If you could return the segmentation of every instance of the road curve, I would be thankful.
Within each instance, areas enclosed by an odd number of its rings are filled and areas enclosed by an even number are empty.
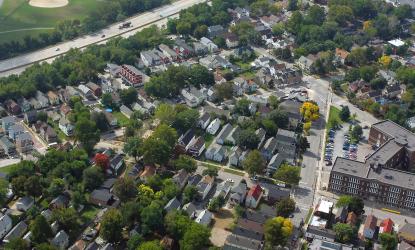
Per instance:
[[[6,76],[18,72],[18,69],[26,67],[34,63],[51,59],[64,54],[72,48],[83,48],[93,44],[102,43],[111,38],[122,35],[127,34],[133,34],[133,31],[139,29],[175,15],[182,10],[190,7],[193,5],[207,1],[205,0],[179,0],[169,5],[163,6],[130,18],[124,21],[130,21],[132,25],[132,28],[123,29],[119,29],[119,23],[116,23],[95,33],[87,35],[42,49],[9,59],[0,61],[0,76]]]

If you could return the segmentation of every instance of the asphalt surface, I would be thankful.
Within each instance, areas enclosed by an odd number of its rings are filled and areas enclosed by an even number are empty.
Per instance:
[[[16,73],[19,73],[19,68],[27,66],[37,62],[48,60],[61,55],[73,48],[83,48],[89,45],[104,42],[110,38],[126,34],[133,35],[137,29],[147,26],[149,26],[159,21],[173,16],[182,10],[190,7],[195,4],[205,2],[205,0],[180,0],[170,4],[141,14],[125,20],[124,22],[131,21],[131,27],[123,29],[119,29],[119,23],[114,24],[93,34],[87,35],[68,41],[26,54],[13,58],[1,61],[0,62],[0,76],[5,76]]]

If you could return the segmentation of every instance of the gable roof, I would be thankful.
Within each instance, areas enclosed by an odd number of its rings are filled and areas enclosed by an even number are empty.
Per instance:
[[[371,214],[372,215],[367,216],[364,226],[365,231],[367,229],[375,230],[376,229],[377,221],[377,217],[375,217],[375,216]]]
[[[392,220],[390,218],[386,218],[388,219],[383,220],[380,225],[380,228],[379,233],[391,233],[393,230],[393,224],[394,224]]]
[[[250,197],[252,197],[256,200],[258,200],[261,196],[263,190],[260,185],[257,184],[257,185],[252,186],[248,192],[247,196]]]

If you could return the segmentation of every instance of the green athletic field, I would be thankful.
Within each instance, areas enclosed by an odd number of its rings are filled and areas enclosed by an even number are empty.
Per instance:
[[[0,43],[2,43],[13,40],[22,40],[25,35],[35,35],[43,32],[52,31],[58,21],[66,19],[82,19],[91,11],[97,8],[104,0],[69,0],[69,4],[65,7],[48,9],[49,8],[43,8],[33,7],[28,4],[29,0],[4,0],[3,4],[0,8]],[[19,31],[24,28],[25,30]],[[8,31],[14,31],[12,32],[6,32]],[[27,30],[28,29],[34,29],[32,30]]]

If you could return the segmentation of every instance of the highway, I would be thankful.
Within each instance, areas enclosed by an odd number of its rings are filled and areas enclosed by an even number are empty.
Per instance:
[[[64,54],[72,48],[84,48],[91,44],[104,43],[109,39],[118,36],[126,37],[134,34],[136,30],[143,28],[162,21],[166,22],[167,18],[174,16],[182,10],[191,7],[191,6],[206,1],[204,0],[179,0],[170,5],[166,5],[130,18],[123,22],[131,22],[131,27],[123,29],[119,29],[120,23],[116,23],[95,33],[79,37],[73,40],[63,42],[49,47],[12,58],[6,60],[0,61],[0,76],[7,76],[11,74],[20,73],[24,68],[29,66],[34,63],[39,62],[46,61],[50,62],[54,58]]]

